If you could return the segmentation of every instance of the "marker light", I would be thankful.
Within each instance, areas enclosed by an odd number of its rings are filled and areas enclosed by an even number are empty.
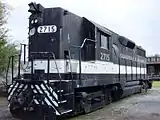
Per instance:
[[[37,23],[38,23],[38,20],[36,18],[34,22]]]

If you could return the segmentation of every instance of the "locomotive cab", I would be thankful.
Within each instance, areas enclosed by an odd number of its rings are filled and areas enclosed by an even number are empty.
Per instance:
[[[81,59],[85,61],[88,61],[97,59],[96,52],[96,38],[97,40],[96,35],[97,34],[96,29],[97,26],[85,18],[82,19],[82,18],[64,9],[60,8],[45,8],[39,4],[32,3],[28,5],[30,6],[29,12],[31,12],[31,14],[29,18],[29,58],[30,60],[32,56],[35,59],[48,59],[47,54],[46,56],[45,52],[50,52],[55,54],[55,58],[58,59],[65,59],[70,53],[72,57],[72,58],[78,60],[80,55],[79,50],[81,49]],[[81,47],[83,44],[82,49]]]
[[[60,56],[60,45],[62,30],[61,32],[62,24],[62,9],[60,8],[48,8],[46,9],[44,8],[39,4],[32,3],[28,5],[30,6],[29,12],[31,12],[31,14],[29,18],[29,58],[31,57],[31,53],[35,60],[36,59],[46,59],[47,55],[46,57],[45,54],[39,54],[37,53],[53,52],[56,56],[58,59]]]

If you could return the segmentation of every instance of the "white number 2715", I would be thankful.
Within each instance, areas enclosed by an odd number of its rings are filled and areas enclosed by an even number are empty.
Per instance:
[[[55,33],[57,30],[57,26],[53,25],[47,25],[45,26],[39,26],[37,30],[38,32],[39,33]]]

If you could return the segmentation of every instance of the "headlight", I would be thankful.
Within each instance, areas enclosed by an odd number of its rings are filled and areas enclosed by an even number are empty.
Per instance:
[[[33,36],[35,34],[36,30],[37,29],[34,28],[30,29],[29,34],[29,36]]]
[[[33,21],[32,19],[31,24],[34,24],[34,20]]]

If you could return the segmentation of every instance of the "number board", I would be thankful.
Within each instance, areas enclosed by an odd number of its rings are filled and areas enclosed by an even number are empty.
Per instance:
[[[100,56],[101,61],[102,60],[109,61],[110,59],[110,54],[102,53],[101,51]]]
[[[57,26],[53,25],[46,25],[44,26],[39,26],[37,30],[39,34],[40,33],[55,33],[57,30]]]

